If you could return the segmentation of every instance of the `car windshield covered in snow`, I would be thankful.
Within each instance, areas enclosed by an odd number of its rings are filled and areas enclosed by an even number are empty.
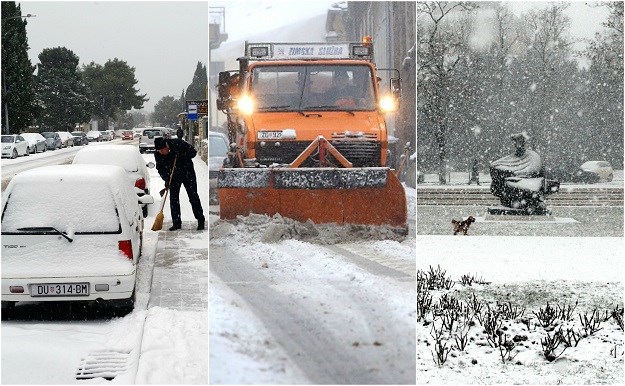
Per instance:
[[[257,110],[262,112],[276,111],[329,110],[370,111],[376,109],[373,78],[371,68],[366,65],[317,65],[311,64],[292,66],[264,65],[254,67],[252,71],[251,90]]]
[[[15,141],[15,137],[13,136],[2,135],[2,143],[13,143]]]

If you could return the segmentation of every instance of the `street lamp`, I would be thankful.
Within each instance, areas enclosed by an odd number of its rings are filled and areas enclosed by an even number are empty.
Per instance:
[[[480,186],[479,179],[479,168],[478,159],[474,158],[470,163],[469,168],[470,168],[469,175],[469,180],[468,184],[474,181]],[[475,143],[476,149],[479,144],[478,138],[481,132],[481,128],[477,125],[470,128],[470,131],[472,131],[475,137]],[[475,153],[479,154],[475,148],[474,150]]]
[[[12,19],[25,18],[32,17],[36,17],[36,15],[30,14],[25,14],[27,15],[16,16],[12,16],[4,18],[2,18],[2,21]]]
[[[5,128],[6,134],[10,134],[9,122],[8,107],[8,103],[6,82],[5,71],[2,71],[3,98],[5,101]],[[13,19],[19,19],[23,18],[36,17],[36,15],[30,14],[25,14],[27,15],[13,16],[0,19],[3,21]]]

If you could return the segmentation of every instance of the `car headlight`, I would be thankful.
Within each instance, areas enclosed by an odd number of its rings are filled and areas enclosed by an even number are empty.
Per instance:
[[[3,150],[8,150],[12,147],[10,146],[5,146],[4,145]]]

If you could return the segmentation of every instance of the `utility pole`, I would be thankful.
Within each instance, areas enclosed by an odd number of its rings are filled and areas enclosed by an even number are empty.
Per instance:
[[[209,10],[210,14],[209,25],[209,50],[211,51],[218,48],[220,45],[228,39],[228,35],[225,31],[225,7],[210,7]],[[209,83],[215,80],[215,75],[217,75],[219,71],[223,71],[223,68],[218,68],[223,66],[223,62],[220,63],[216,62],[209,62]],[[208,108],[210,112],[212,105],[213,95],[209,89],[208,96]],[[208,115],[215,117],[215,122],[209,122],[211,126],[217,126],[219,125],[217,113]]]

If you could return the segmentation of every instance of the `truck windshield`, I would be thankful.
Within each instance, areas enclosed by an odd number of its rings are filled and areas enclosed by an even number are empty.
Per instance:
[[[301,111],[305,110],[348,111],[370,111],[376,108],[373,79],[370,67],[366,65],[311,65],[293,66],[258,66],[253,69],[251,81],[251,91],[258,111]]]

